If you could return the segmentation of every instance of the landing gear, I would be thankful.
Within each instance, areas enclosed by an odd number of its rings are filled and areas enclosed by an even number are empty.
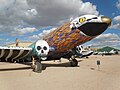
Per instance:
[[[70,63],[70,64],[73,68],[74,67],[78,66],[78,62],[75,58],[75,56],[71,56],[70,60],[71,58]]]
[[[76,59],[72,59],[70,62],[71,66],[74,67],[78,66],[78,61]]]
[[[35,60],[35,59],[32,55],[32,67],[34,72],[41,73],[42,71],[42,65],[40,60],[38,61],[39,60]]]
[[[42,66],[41,62],[37,61],[36,60],[35,65],[33,69],[34,72],[41,73],[42,71]]]

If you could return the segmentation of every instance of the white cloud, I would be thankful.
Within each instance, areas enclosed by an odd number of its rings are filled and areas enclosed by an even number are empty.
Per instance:
[[[14,4],[15,0],[0,0],[0,11],[7,10],[8,9]]]
[[[80,8],[80,13],[82,14],[83,13],[84,14],[93,14],[98,15],[99,13],[100,12],[96,11],[96,6],[89,2],[85,2],[87,3],[82,3],[81,7]],[[82,13],[81,13],[81,12],[82,12]]]
[[[37,40],[41,38],[37,35],[33,35],[28,37],[31,39]]]
[[[118,39],[120,40],[119,36],[117,34],[111,33],[107,33],[109,34],[102,34],[97,37],[96,36],[96,40],[102,40],[106,41],[104,40],[108,41],[109,43],[108,39],[111,41]],[[107,39],[108,40],[106,40],[106,39]]]
[[[45,36],[48,35],[50,32],[55,30],[57,28],[52,28],[48,30],[43,30],[42,32],[37,35],[33,35],[28,38],[32,39],[37,40],[39,39],[42,39],[44,35]]]
[[[95,47],[103,47],[108,46],[120,48],[120,36],[117,34],[113,33],[110,33],[106,34],[102,34],[94,39],[93,39],[92,43],[93,42],[92,46]]]
[[[25,36],[28,37],[28,34],[26,33],[31,33],[30,36],[35,31],[40,28],[43,27],[49,26],[53,26],[57,27],[58,25],[62,25],[63,23],[68,22],[71,17],[75,18],[76,17],[85,14],[93,14],[98,15],[99,13],[97,10],[96,6],[89,2],[84,2],[81,0],[0,0],[0,34],[6,38],[8,38],[8,34],[10,36],[18,37],[21,36],[23,41],[25,37],[22,37],[23,35],[27,35]],[[38,39],[50,32],[48,29],[48,31],[44,30],[41,34],[31,36],[29,37],[34,38]],[[1,45],[3,42],[0,43]],[[26,39],[30,39],[28,38],[26,38]]]
[[[31,10],[27,10],[26,15],[29,16],[34,16],[38,14],[36,10],[34,9],[29,9]]]
[[[113,25],[109,28],[117,29],[120,29],[120,23],[118,23]]]
[[[0,32],[3,32],[3,30],[5,34],[6,33],[12,34],[12,32],[16,31],[17,26],[20,26],[18,25],[23,26],[29,26],[29,24],[24,21],[27,17],[25,14],[25,13],[28,9],[29,8],[27,4],[26,0],[4,0],[4,2],[2,2],[3,0],[2,1],[0,0],[1,1],[0,5]]]
[[[120,16],[117,16],[113,18],[113,20],[119,23],[120,21]]]
[[[81,0],[70,0],[72,1],[68,0],[26,0],[28,1],[28,5],[32,8],[35,8],[37,11],[39,16],[35,16],[37,17],[35,18],[34,19],[31,23],[31,24],[34,23],[38,26],[40,25],[45,26],[49,25],[52,26],[63,24],[65,22],[69,20],[69,18],[73,17],[74,18],[81,15],[86,14],[93,14],[97,15],[100,13],[96,10],[96,6],[89,2],[84,2]]]
[[[116,2],[116,6],[119,10],[120,8],[120,0],[118,0],[117,4]]]
[[[5,39],[1,38],[0,37],[0,41],[3,41]]]
[[[37,35],[40,37],[41,38],[44,36],[48,35],[50,32],[55,30],[57,28],[53,28],[49,30],[43,30],[43,32]]]
[[[119,29],[120,31],[120,16],[117,16],[113,18],[113,26],[112,24],[110,28],[115,29]]]
[[[17,32],[19,33],[20,30],[21,34],[15,34],[18,35],[19,35],[27,33],[25,28],[25,32],[24,29],[19,29],[18,26],[27,27],[31,27],[40,28],[42,26],[54,26],[63,24],[65,22],[69,21],[69,18],[72,17],[76,17],[80,15],[87,14],[93,14],[98,15],[99,13],[96,8],[96,6],[89,2],[84,2],[81,0],[70,0],[72,1],[66,0],[0,0],[0,32],[9,33],[9,35],[13,35],[13,32]]]
[[[22,35],[27,33],[31,33],[37,30],[36,28],[32,27],[27,27],[23,28],[19,26],[18,27],[17,26],[13,32],[12,30],[12,35]]]

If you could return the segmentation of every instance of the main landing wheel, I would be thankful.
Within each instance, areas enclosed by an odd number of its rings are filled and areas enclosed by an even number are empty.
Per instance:
[[[72,59],[70,62],[71,66],[74,67],[78,66],[78,61],[76,59]]]
[[[41,73],[42,71],[42,65],[40,61],[36,61],[35,64],[34,68],[33,69],[34,72]]]

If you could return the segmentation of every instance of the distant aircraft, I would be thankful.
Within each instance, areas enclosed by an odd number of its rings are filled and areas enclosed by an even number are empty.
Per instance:
[[[101,56],[106,55],[113,55],[118,54],[118,51],[117,51],[113,49],[110,51],[108,51],[98,52],[98,55],[103,55]]]
[[[108,53],[111,53],[113,55],[118,54],[118,51],[113,49]]]
[[[89,15],[84,15],[75,19],[64,24],[55,30],[51,32],[46,36],[44,36],[42,40],[39,40],[34,43],[27,48],[21,47],[8,47],[6,46],[0,47],[0,60],[4,60],[9,61],[9,60],[13,61],[20,60],[27,60],[32,61],[33,71],[37,72],[41,72],[42,70],[42,66],[41,61],[52,60],[57,60],[61,58],[68,58],[66,59],[70,60],[71,66],[76,66],[78,65],[78,61],[74,58],[72,58],[74,55],[75,54],[71,52],[75,47],[84,43],[91,40],[99,35],[105,31],[111,24],[111,19],[103,16]]]

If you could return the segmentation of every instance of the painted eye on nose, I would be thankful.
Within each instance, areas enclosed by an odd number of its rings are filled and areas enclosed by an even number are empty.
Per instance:
[[[86,21],[86,17],[82,17],[84,18],[80,18],[79,21],[81,23],[85,22]]]
[[[41,50],[41,47],[39,46],[37,46],[37,50]]]

